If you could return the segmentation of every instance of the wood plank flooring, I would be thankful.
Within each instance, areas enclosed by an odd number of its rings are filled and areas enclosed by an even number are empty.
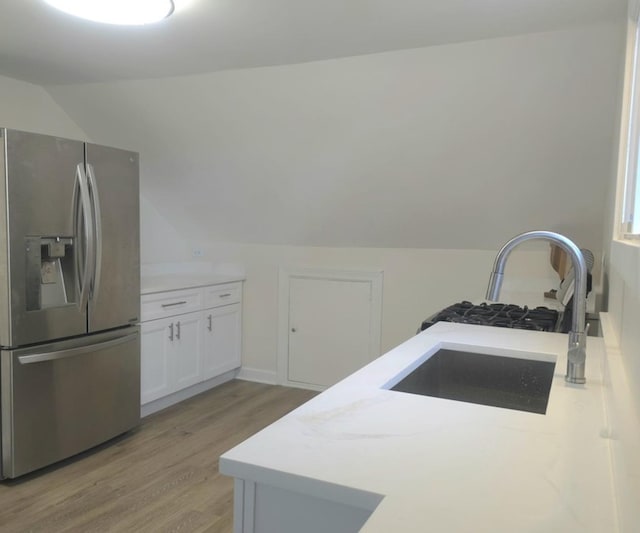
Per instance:
[[[80,533],[89,532],[185,532],[228,533],[232,531],[233,509],[233,480],[218,473],[218,457],[227,450],[314,396],[315,392],[235,380],[144,419],[136,430],[73,458],[15,480],[0,481],[0,532]]]

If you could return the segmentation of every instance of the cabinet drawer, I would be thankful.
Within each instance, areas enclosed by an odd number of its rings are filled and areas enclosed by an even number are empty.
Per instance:
[[[225,284],[208,287],[207,286],[205,294],[205,307],[208,308],[221,306],[240,302],[242,293],[242,283],[239,282]]]
[[[157,319],[200,310],[202,307],[202,291],[200,289],[172,291],[145,295],[141,297],[141,313],[142,321]]]

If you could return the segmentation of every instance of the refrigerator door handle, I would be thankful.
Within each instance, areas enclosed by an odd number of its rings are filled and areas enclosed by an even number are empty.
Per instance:
[[[138,335],[138,333],[132,333],[125,336],[110,340],[68,349],[56,351],[39,353],[39,354],[19,356],[18,361],[22,364],[30,364],[58,360],[79,355],[86,353],[108,348],[134,340]]]
[[[90,277],[94,269],[95,251],[94,230],[92,220],[92,215],[91,202],[88,183],[83,164],[77,164],[76,171],[76,186],[79,193],[80,200],[76,207],[76,239],[80,239],[81,225],[84,232],[84,237],[85,243],[83,247],[84,254],[83,265],[79,265],[79,255],[77,261],[78,275],[82,270],[82,275],[78,279],[80,290],[80,297],[78,302],[78,306],[81,310],[86,308],[89,296],[90,281]]]
[[[95,244],[94,251],[94,260],[92,278],[90,286],[89,299],[96,300],[100,284],[102,257],[102,227],[100,205],[97,183],[93,166],[87,163],[87,174],[93,210]]]

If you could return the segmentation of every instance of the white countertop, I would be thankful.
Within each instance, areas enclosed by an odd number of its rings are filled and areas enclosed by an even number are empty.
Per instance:
[[[245,280],[245,276],[241,274],[187,273],[173,273],[160,275],[146,276],[141,276],[141,294],[148,294],[173,290],[206,286]]]
[[[440,322],[412,338],[223,455],[220,460],[221,473],[375,510],[362,531],[370,533],[442,531],[451,532],[612,532],[617,531],[609,449],[605,428],[602,369],[605,343],[599,338],[588,337],[585,386],[565,383],[567,335]],[[557,361],[547,412],[543,415],[385,390],[443,346],[499,354]]]

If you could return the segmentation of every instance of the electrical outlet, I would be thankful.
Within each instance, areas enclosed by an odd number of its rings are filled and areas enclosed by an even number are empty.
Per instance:
[[[204,255],[203,250],[200,248],[194,248],[192,251],[192,256],[195,257],[203,257]]]

